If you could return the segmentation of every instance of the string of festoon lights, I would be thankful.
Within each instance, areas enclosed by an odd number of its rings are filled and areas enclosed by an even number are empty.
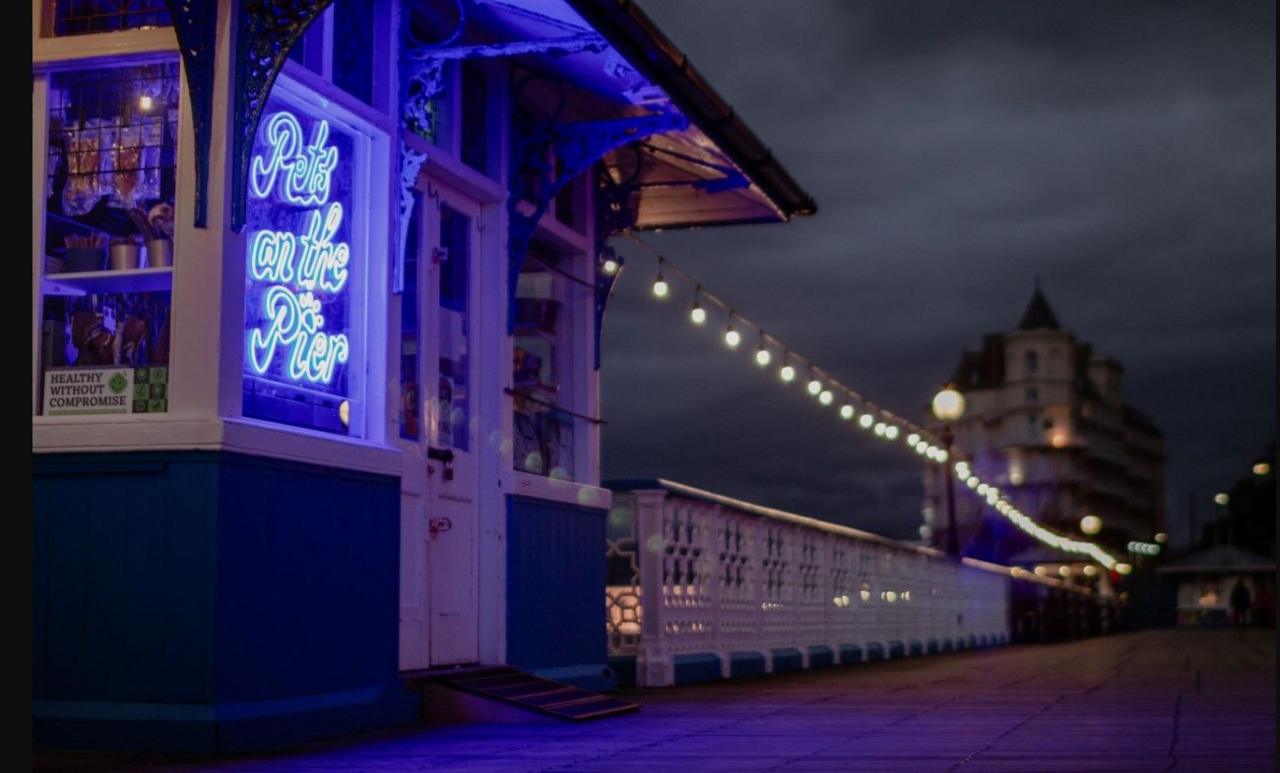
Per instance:
[[[736,351],[746,346],[754,349],[753,360],[761,370],[776,369],[777,378],[788,384],[800,381],[809,395],[825,407],[834,407],[838,418],[886,442],[903,444],[931,463],[941,465],[951,464],[950,472],[989,507],[1039,542],[1068,553],[1087,556],[1108,570],[1129,569],[1095,543],[1064,536],[1042,526],[1020,510],[998,487],[984,481],[975,473],[969,461],[959,457],[949,460],[947,451],[928,430],[874,403],[784,342],[766,331],[633,233],[627,233],[628,237],[657,261],[657,273],[651,288],[652,296],[659,301],[673,301],[672,280],[681,281],[692,290],[692,302],[688,312],[690,322],[697,327],[707,327],[712,321],[707,309],[717,309],[725,324],[720,338],[728,349]],[[601,265],[602,272],[612,275],[620,271],[621,261],[608,254]]]

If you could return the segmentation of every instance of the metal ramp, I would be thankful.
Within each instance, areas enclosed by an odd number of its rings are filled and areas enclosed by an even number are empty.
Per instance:
[[[428,683],[434,683],[480,697],[505,703],[567,721],[585,721],[605,718],[637,711],[641,706],[631,702],[529,674],[510,666],[470,666],[403,673],[402,677],[410,689]]]

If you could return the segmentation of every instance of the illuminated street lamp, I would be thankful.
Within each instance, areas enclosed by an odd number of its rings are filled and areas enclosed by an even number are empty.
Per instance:
[[[951,458],[953,438],[952,423],[963,415],[965,404],[964,396],[952,385],[947,385],[933,398],[932,409],[934,416],[943,423],[941,437],[947,458]],[[948,555],[958,559],[960,554],[955,511],[954,484],[953,477],[945,466],[940,468],[946,481],[946,489],[948,524],[947,551]]]

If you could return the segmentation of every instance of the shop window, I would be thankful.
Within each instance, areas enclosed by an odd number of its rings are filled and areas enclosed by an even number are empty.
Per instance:
[[[440,214],[440,244],[443,253],[440,257],[439,344],[436,446],[464,451],[469,450],[470,404],[469,300],[472,219],[443,204]]]
[[[44,253],[41,268],[41,414],[49,415],[160,413],[169,410],[168,376],[175,199],[175,162],[178,137],[179,80],[177,62],[100,68],[59,71],[49,76],[44,214]]]
[[[118,31],[143,28],[171,26],[172,22],[166,0],[55,0],[52,4],[53,36],[67,36]]]
[[[403,272],[403,291],[400,296],[401,302],[401,329],[399,422],[400,438],[418,440],[421,432],[421,391],[419,385],[420,321],[418,297],[419,287],[418,273],[419,267],[419,233],[422,214],[422,194],[415,191],[413,207],[407,233]]]
[[[574,401],[569,376],[572,372],[571,339],[572,321],[566,304],[568,267],[572,261],[535,242],[531,247],[517,285],[513,383],[514,401],[514,468],[521,471],[563,479],[572,479],[574,475],[574,415],[565,409]]]
[[[245,335],[244,343],[243,414],[248,417],[338,434],[362,434],[364,412],[364,276],[367,257],[367,210],[355,205],[367,195],[367,138],[311,108],[281,98],[279,86],[264,112],[252,153],[246,214]]]

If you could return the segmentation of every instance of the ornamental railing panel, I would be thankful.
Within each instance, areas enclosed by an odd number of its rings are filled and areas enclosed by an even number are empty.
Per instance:
[[[774,658],[801,656],[806,667],[814,656],[834,657],[838,662],[922,654],[1010,640],[1010,584],[1016,580],[1043,581],[1014,570],[974,561],[955,562],[933,549],[895,542],[876,535],[737,501],[664,480],[615,490],[614,506],[609,516],[607,626],[610,657],[635,659],[637,683],[648,686],[673,684],[679,664],[714,654],[727,677],[734,659],[763,655],[767,670],[773,670]]]

